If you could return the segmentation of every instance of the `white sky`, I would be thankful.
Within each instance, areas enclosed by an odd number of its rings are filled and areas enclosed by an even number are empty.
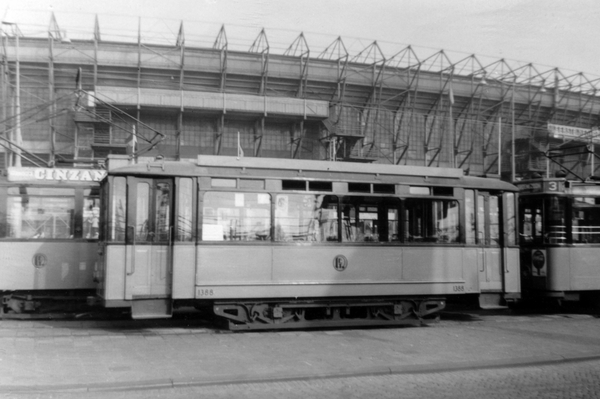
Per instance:
[[[488,57],[481,63],[502,58],[536,64],[542,73],[556,66],[566,72],[583,72],[590,78],[600,77],[600,1],[593,0],[344,0],[100,0],[3,0],[0,4],[0,18],[4,21],[17,23],[25,34],[35,29],[40,34],[47,30],[52,10],[61,29],[66,30],[69,37],[91,39],[95,15],[98,14],[101,33],[104,40],[127,36],[134,39],[137,34],[139,16],[142,22],[142,37],[152,36],[173,44],[181,21],[183,21],[187,45],[201,44],[212,45],[223,23],[232,49],[237,44],[246,51],[264,26],[271,47],[281,54],[303,31],[313,57],[340,36],[352,54],[356,54],[375,40],[385,45],[385,56],[389,57],[410,44],[419,49],[419,55],[429,56],[442,49],[452,52],[449,59],[454,63],[471,54]]]

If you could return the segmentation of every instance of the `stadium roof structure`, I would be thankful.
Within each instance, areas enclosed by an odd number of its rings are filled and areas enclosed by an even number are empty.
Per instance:
[[[68,38],[52,14],[45,36],[24,35],[16,24],[3,23],[1,56],[3,105],[0,120],[0,143],[6,150],[5,165],[26,162],[53,165],[59,162],[81,165],[102,161],[109,153],[128,153],[135,157],[162,155],[169,159],[194,159],[198,154],[231,155],[243,150],[244,156],[297,158],[461,168],[475,175],[502,175],[510,180],[534,171],[550,174],[561,168],[579,176],[595,174],[595,144],[600,115],[600,78],[509,60],[439,51],[424,55],[423,49],[373,42],[350,52],[341,36],[314,51],[302,32],[286,46],[271,46],[265,28],[248,41],[229,41],[225,25],[199,46],[185,37],[183,21],[171,42],[156,41],[138,31],[136,35],[114,39],[102,34],[97,16],[88,37]]]

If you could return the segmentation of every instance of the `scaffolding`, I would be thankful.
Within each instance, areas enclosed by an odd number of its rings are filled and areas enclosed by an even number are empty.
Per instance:
[[[312,51],[307,36],[302,32],[287,46],[273,47],[264,28],[244,50],[237,39],[231,44],[225,26],[220,26],[212,45],[191,45],[181,22],[171,43],[156,43],[142,33],[142,20],[137,20],[137,36],[112,40],[103,39],[97,15],[88,38],[69,39],[52,13],[46,38],[25,36],[16,24],[2,23],[0,60],[2,105],[0,125],[0,142],[5,166],[40,164],[50,166],[60,163],[85,164],[100,162],[110,153],[126,153],[149,156],[161,155],[171,159],[191,159],[200,154],[235,155],[240,147],[247,156],[316,159],[462,168],[471,175],[501,176],[512,181],[534,171],[550,175],[561,169],[581,177],[597,173],[596,151],[587,132],[595,131],[600,114],[599,81],[582,73],[570,74],[556,68],[545,70],[532,64],[470,55],[453,61],[453,55],[443,50],[427,55],[422,49],[406,46],[385,56],[391,46],[374,42],[352,53],[340,36],[320,51]],[[579,137],[562,137],[551,132],[550,124],[582,129]],[[566,149],[565,142],[578,144],[586,153]]]

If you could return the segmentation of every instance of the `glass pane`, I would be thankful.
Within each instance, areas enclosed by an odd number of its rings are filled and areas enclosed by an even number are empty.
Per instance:
[[[399,228],[399,213],[398,209],[388,209],[388,242],[400,241]]]
[[[500,202],[498,196],[493,195],[489,197],[489,221],[490,239],[489,244],[493,246],[500,246],[500,223],[499,225],[500,217],[500,211],[499,204]]]
[[[507,224],[506,229],[507,229],[506,233],[507,240],[506,245],[516,245],[516,224],[515,201],[515,195],[512,193],[507,193],[505,197],[507,214],[506,216]]]
[[[84,223],[83,230],[83,237],[89,239],[97,239],[99,235],[100,202],[100,199],[97,197],[84,197],[83,222]]]
[[[592,197],[578,197],[573,199],[573,214],[572,218],[573,230],[573,241],[576,243],[600,243],[600,198]]]
[[[177,241],[192,241],[193,239],[192,215],[193,205],[192,201],[193,199],[192,179],[186,178],[181,178],[179,181],[177,227]]]
[[[460,223],[458,202],[454,201],[433,201],[436,208],[436,216],[435,220],[438,242],[454,243],[459,242]]]
[[[477,240],[478,244],[487,245],[486,239],[485,226],[485,197],[482,195],[478,195],[477,198]]]
[[[342,241],[357,242],[379,242],[379,237],[378,231],[379,221],[378,204],[366,204],[359,202],[353,202],[357,200],[346,197],[343,201],[354,200],[351,204],[345,203],[342,208],[343,226]]]
[[[521,243],[533,243],[531,242],[542,243],[542,198],[529,197],[522,200],[520,208],[521,216],[520,221]]]
[[[74,197],[38,197],[26,195],[19,196],[9,196],[7,199],[8,215],[7,219],[8,229],[8,237],[13,238],[44,239],[64,239],[73,238],[74,206]]]
[[[379,197],[357,196],[347,196],[342,198],[342,241],[347,242],[385,242],[400,241],[399,230],[399,216],[400,202],[397,198]]]
[[[171,201],[171,188],[169,183],[160,182],[156,184],[155,211],[156,218],[155,227],[155,237],[157,241],[168,241],[170,236],[170,223]]]
[[[405,241],[412,242],[454,243],[459,242],[459,209],[457,201],[412,199],[408,199],[405,204]]]
[[[281,194],[276,197],[275,232],[275,241],[309,241],[313,242],[334,241],[338,241],[337,197],[328,195],[306,194]]]
[[[271,232],[271,196],[265,193],[207,192],[204,196],[202,226],[202,241],[263,241],[270,240]]]
[[[546,200],[546,206],[547,214],[546,227],[547,231],[544,237],[546,242],[552,244],[565,244],[567,240],[565,217],[565,199],[563,198],[551,197]]]
[[[315,236],[312,232],[308,232],[310,237],[312,235],[315,241],[323,241],[334,242],[339,241],[338,232],[338,204],[337,197],[333,196],[320,195],[316,197],[315,205],[315,209],[317,216],[319,229]]]
[[[289,194],[283,195],[279,194],[276,199],[275,230],[275,241],[309,241],[313,242],[334,241],[338,241],[338,210],[337,197],[327,195],[305,194]]]
[[[148,218],[149,212],[149,184],[144,182],[138,182],[137,187],[136,209],[135,232],[135,237],[136,241],[145,241],[149,239],[151,240],[151,235],[149,238],[149,222]]]
[[[467,244],[476,244],[476,220],[475,215],[474,190],[465,190],[465,207],[466,215],[465,238]]]
[[[109,239],[111,241],[124,241],[125,237],[126,215],[126,210],[125,206],[126,200],[126,179],[123,177],[116,177],[113,179],[112,194],[110,204],[110,217],[108,221]]]

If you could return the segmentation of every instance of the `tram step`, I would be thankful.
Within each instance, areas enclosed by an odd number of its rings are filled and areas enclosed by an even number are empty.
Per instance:
[[[505,309],[508,307],[505,302],[502,293],[481,293],[479,296],[479,304],[482,309]]]
[[[135,299],[132,301],[131,312],[132,319],[145,319],[168,318],[172,316],[172,300],[169,298],[161,298],[159,299]]]

